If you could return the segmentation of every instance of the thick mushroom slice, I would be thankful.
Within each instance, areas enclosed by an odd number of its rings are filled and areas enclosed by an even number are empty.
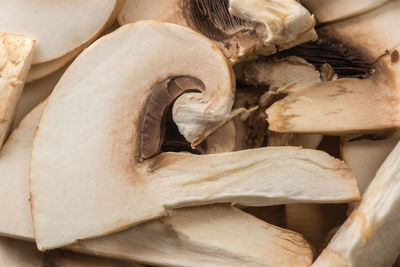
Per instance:
[[[399,52],[400,34],[397,28],[398,16],[400,9],[400,1],[396,0],[388,3],[375,10],[357,17],[323,27],[319,34],[328,38],[339,40],[344,46],[333,42],[323,47],[316,49],[314,54],[307,49],[308,58],[320,64],[324,61],[330,64],[339,76],[338,80],[292,84],[280,89],[278,92],[289,95],[273,104],[267,111],[270,130],[284,132],[323,133],[337,135],[352,133],[356,134],[360,133],[382,131],[394,129],[400,127],[398,107],[400,84],[400,59]],[[360,78],[341,78],[341,76],[348,77],[358,76]],[[297,53],[301,53],[301,49],[297,49]]]
[[[282,148],[265,148],[212,155],[197,155],[181,153],[162,153],[158,155],[163,134],[162,128],[163,114],[177,96],[185,97],[185,111],[190,124],[195,116],[194,129],[200,129],[199,134],[230,116],[234,93],[232,71],[220,50],[206,38],[188,28],[173,24],[149,21],[124,26],[97,41],[76,59],[64,74],[51,95],[37,132],[32,155],[30,183],[33,216],[38,247],[44,249],[67,245],[80,240],[108,234],[166,214],[167,209],[220,202],[234,202],[246,205],[271,205],[295,202],[336,202],[358,200],[359,194],[355,179],[347,165],[323,152],[292,147]]]
[[[380,6],[389,1],[390,0],[354,0],[350,1],[344,0],[336,0],[332,1],[320,0],[301,0],[301,3],[305,6],[315,15],[318,22],[321,23],[326,23],[339,20],[344,19],[362,14],[374,9]]]
[[[380,168],[365,192],[358,208],[354,210],[347,220],[338,231],[329,244],[315,262],[312,266],[361,266],[365,267],[386,266],[390,266],[394,263],[399,252],[400,242],[400,216],[398,210],[400,202],[400,197],[398,193],[400,189],[399,169],[400,165],[400,145],[398,144],[387,158]]]
[[[375,176],[377,171],[386,158],[390,153],[398,142],[399,138],[376,139],[367,137],[352,137],[343,137],[341,147],[341,154],[342,158],[352,169],[355,173],[360,191],[362,193],[366,190],[369,184]]]
[[[22,35],[16,34],[0,33],[0,114],[0,149],[6,138],[13,121],[18,101],[22,93],[26,76],[31,64],[33,47],[35,42],[28,38]]]
[[[37,251],[34,244],[26,242],[0,237],[0,266],[19,267],[41,267],[46,266],[69,267],[73,266],[96,267],[145,267],[141,264],[129,263],[117,260],[105,259],[96,257],[77,254],[72,252],[57,250],[44,254]]]
[[[178,24],[189,27],[205,35],[217,45],[231,62],[235,63],[240,60],[246,60],[255,58],[259,55],[269,55],[294,46],[317,38],[314,28],[315,21],[308,11],[295,0],[272,1],[268,0],[184,0],[163,1],[149,0],[138,0],[134,1],[126,1],[118,19],[121,25],[145,19],[150,19]]]
[[[45,0],[32,1],[28,0],[2,0],[0,7],[0,31],[7,32],[11,32],[24,34],[37,41],[37,46],[34,52],[32,64],[38,64],[51,61],[66,55],[77,48],[93,41],[116,17],[120,9],[123,4],[123,0],[107,0],[103,1],[91,0],[69,1],[67,0],[52,2]],[[88,14],[91,14],[90,19],[88,19]]]
[[[282,261],[289,266],[294,262],[299,266],[310,266],[312,258],[312,254],[306,241],[298,234],[263,222],[231,206],[222,206],[215,205],[177,210],[172,212],[171,216],[139,225],[104,237],[80,242],[69,248],[78,252],[147,263],[156,265],[171,266],[260,266],[282,266]],[[11,135],[0,154],[0,208],[2,216],[0,222],[0,235],[11,236],[15,238],[34,241],[34,235],[30,209],[28,181],[32,144],[44,105],[43,102],[31,112]]]

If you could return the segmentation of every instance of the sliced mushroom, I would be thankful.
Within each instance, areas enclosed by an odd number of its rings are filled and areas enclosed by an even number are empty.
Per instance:
[[[0,149],[3,144],[9,132],[15,114],[18,101],[22,93],[26,76],[31,65],[33,48],[35,42],[28,38],[22,35],[16,34],[0,33]]]
[[[46,266],[69,267],[74,266],[97,267],[144,267],[143,265],[139,264],[125,262],[116,260],[104,259],[96,257],[82,255],[66,251],[57,250],[44,254],[37,251],[34,244],[26,242],[0,237],[0,266],[19,267],[41,267]]]
[[[392,130],[399,127],[397,104],[399,100],[398,93],[400,86],[399,76],[400,68],[399,51],[400,35],[397,28],[398,14],[400,10],[400,1],[392,1],[369,13],[321,28],[320,36],[338,40],[344,45],[332,42],[315,50],[319,53],[309,53],[310,46],[306,48],[310,59],[319,64],[325,61],[331,64],[339,76],[338,80],[292,84],[278,91],[289,96],[273,104],[267,111],[271,130],[281,132],[323,133],[337,135],[349,133],[360,133]],[[341,76],[350,77],[356,76],[359,78],[341,78]],[[295,50],[300,53],[300,49]]]
[[[99,2],[95,0],[65,1],[50,2],[46,0],[31,1],[29,0],[2,0],[0,7],[0,31],[7,32],[11,32],[24,34],[37,41],[37,46],[34,52],[32,64],[38,64],[48,62],[59,58],[67,54],[75,49],[93,41],[107,26],[112,23],[123,4],[122,0],[107,0]],[[91,14],[90,19],[88,19],[88,14]]]
[[[390,266],[394,263],[399,252],[400,242],[400,216],[398,211],[398,207],[400,203],[400,198],[398,193],[400,189],[399,177],[400,155],[400,145],[397,145],[379,169],[365,192],[358,208],[354,210],[347,220],[338,231],[329,244],[315,262],[312,266],[361,266],[365,267],[386,266]]]
[[[353,1],[341,0],[328,1],[322,0],[301,0],[301,3],[305,6],[315,15],[317,20],[321,23],[325,23],[339,20],[344,19],[362,14],[374,9],[380,6],[389,1],[390,0],[351,0]]]
[[[173,211],[169,217],[139,225],[129,229],[100,238],[84,241],[68,248],[78,252],[98,255],[165,266],[244,266],[266,266],[275,266],[283,261],[289,267],[294,261],[299,266],[310,266],[312,258],[312,254],[305,240],[298,234],[262,222],[233,207],[214,205]],[[34,237],[30,208],[28,183],[29,167],[33,138],[44,106],[43,102],[31,112],[11,135],[0,155],[1,159],[0,164],[0,208],[2,215],[0,222],[0,234],[26,240],[33,241]]]
[[[166,214],[167,209],[221,202],[234,202],[246,205],[271,205],[294,202],[336,202],[358,200],[359,193],[351,170],[342,162],[322,152],[291,147],[285,148],[267,148],[204,156],[181,153],[163,153],[155,157],[160,141],[155,139],[148,143],[142,143],[146,135],[159,138],[161,123],[155,121],[170,103],[150,101],[165,99],[155,95],[169,96],[169,102],[185,88],[192,89],[199,84],[201,93],[185,93],[180,97],[188,95],[186,106],[202,112],[192,115],[206,125],[225,119],[230,113],[233,99],[232,72],[221,52],[209,40],[187,28],[178,25],[151,21],[145,21],[125,26],[96,42],[75,60],[58,83],[50,98],[38,129],[33,149],[30,178],[30,187],[36,238],[39,249],[46,249],[66,245],[84,239],[108,234]],[[194,77],[190,87],[188,77]],[[146,120],[150,125],[142,125]]]
[[[314,19],[307,10],[294,0],[275,1],[265,0],[239,1],[219,0],[176,0],[170,1],[138,0],[136,1],[126,1],[118,19],[121,25],[145,19],[151,19],[188,26],[210,38],[223,52],[232,63],[257,57],[259,54],[265,55],[274,54],[276,51],[286,49],[301,43],[318,38],[313,28],[315,23]],[[233,15],[228,12],[232,11]]]
[[[354,137],[345,137],[342,139],[341,150],[342,158],[352,169],[355,173],[361,194],[365,191],[369,184],[375,176],[377,171],[379,168],[398,142],[398,138],[377,139],[377,140],[367,138],[369,137],[359,138],[352,136]]]

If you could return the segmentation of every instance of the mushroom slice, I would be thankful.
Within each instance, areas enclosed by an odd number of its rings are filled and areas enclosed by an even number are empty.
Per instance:
[[[37,41],[37,46],[34,53],[32,64],[38,64],[54,60],[68,54],[75,49],[93,41],[116,17],[120,9],[123,4],[123,0],[106,0],[101,2],[94,0],[81,0],[72,2],[67,0],[52,2],[45,0],[32,1],[28,0],[2,0],[0,7],[0,31],[8,32],[12,32],[24,34]],[[88,19],[88,14],[91,14],[90,19]]]
[[[16,34],[0,33],[0,114],[0,149],[6,138],[12,123],[15,113],[18,101],[22,93],[26,76],[31,65],[32,57],[32,50],[35,42],[28,38],[22,35]]]
[[[367,137],[363,138],[359,138],[354,136],[352,137],[343,137],[341,147],[342,158],[352,169],[355,173],[361,194],[365,191],[369,184],[375,176],[377,171],[386,158],[390,153],[398,142],[399,138],[375,139],[371,139]]]
[[[154,264],[173,266],[244,266],[258,266],[262,265],[275,266],[282,261],[289,265],[294,262],[299,266],[310,266],[312,258],[312,254],[305,240],[298,234],[265,223],[231,206],[219,206],[215,205],[184,209],[175,211],[169,217],[139,225],[129,229],[100,238],[80,242],[74,246],[67,248],[80,252]],[[34,237],[30,208],[28,182],[30,160],[33,140],[44,104],[38,106],[26,117],[12,134],[5,145],[0,155],[0,195],[1,199],[0,206],[2,217],[0,221],[0,234],[26,240],[33,241]],[[250,227],[252,232],[247,232]]]
[[[400,216],[398,211],[398,207],[400,203],[400,197],[398,193],[400,189],[399,174],[400,145],[398,144],[384,162],[377,172],[375,177],[371,182],[365,192],[358,208],[354,210],[347,220],[337,232],[329,244],[315,262],[312,266],[361,266],[365,267],[386,266],[390,266],[395,262],[400,244]]]
[[[319,23],[326,23],[339,20],[344,19],[362,14],[374,9],[380,6],[389,1],[390,0],[352,0],[354,1],[340,0],[329,1],[323,0],[301,0],[301,3],[309,9],[316,17]]]
[[[235,202],[247,205],[271,205],[294,202],[336,202],[358,200],[359,194],[353,174],[347,165],[323,152],[292,147],[284,148],[267,148],[205,156],[181,153],[164,153],[157,155],[160,142],[162,115],[176,96],[191,94],[186,105],[202,112],[194,115],[205,124],[225,119],[229,115],[233,100],[232,71],[222,53],[206,38],[189,29],[178,25],[151,21],[144,21],[122,27],[97,41],[76,59],[64,74],[51,95],[37,132],[32,155],[30,182],[32,209],[37,244],[41,250],[70,244],[79,240],[108,234],[166,214],[166,209],[220,202]],[[184,93],[184,88],[192,89],[200,84],[199,93]],[[192,83],[188,77],[193,77]]]
[[[399,54],[400,34],[397,28],[398,16],[400,9],[400,1],[392,1],[369,13],[321,28],[320,36],[338,40],[345,45],[331,43],[328,49],[324,47],[315,51],[320,53],[308,56],[317,62],[325,60],[331,64],[340,77],[336,80],[328,81],[292,84],[280,89],[279,92],[288,96],[273,104],[267,111],[271,131],[281,132],[322,133],[337,135],[351,133],[357,134],[362,133],[389,130],[400,127],[397,104],[400,87],[400,58]],[[341,78],[340,75],[349,77],[355,75],[364,79],[354,78]],[[327,53],[325,59],[322,55],[321,49]],[[353,51],[359,50],[358,54]]]
[[[57,250],[44,254],[37,251],[34,244],[26,242],[0,237],[0,266],[21,267],[39,267],[46,266],[69,267],[74,266],[97,267],[144,267],[143,265],[115,260],[106,259],[90,256],[82,255],[66,251]]]
[[[315,21],[308,11],[295,0],[276,1],[272,0],[254,0],[250,1],[236,0],[179,0],[167,1],[145,0],[137,0],[135,1],[126,1],[118,19],[121,25],[145,19],[151,19],[178,24],[189,27],[205,35],[215,43],[232,63],[236,63],[240,60],[246,60],[255,58],[259,55],[268,55],[273,54],[280,50],[286,49],[310,40],[315,40],[317,36],[314,29]]]

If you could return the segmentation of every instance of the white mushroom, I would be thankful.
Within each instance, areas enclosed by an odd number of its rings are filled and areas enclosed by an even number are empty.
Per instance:
[[[240,60],[246,60],[255,58],[259,55],[268,55],[273,54],[280,50],[286,49],[310,40],[315,40],[317,36],[313,27],[315,23],[314,19],[307,10],[294,0],[285,0],[281,1],[271,0],[234,1],[224,0],[179,0],[167,1],[145,0],[137,0],[135,1],[126,1],[118,19],[121,25],[145,19],[152,19],[160,21],[174,23],[189,27],[203,34],[214,41],[232,63],[236,63]],[[233,15],[228,12],[232,11]]]
[[[324,27],[320,31],[320,36],[326,36],[341,41],[344,45],[333,44],[328,48],[311,56],[320,61],[335,62],[337,66],[332,66],[339,75],[339,80],[293,84],[278,91],[289,96],[273,104],[267,111],[271,130],[281,132],[323,133],[336,135],[350,133],[356,134],[361,133],[391,130],[400,127],[398,107],[400,84],[400,58],[399,53],[400,35],[398,29],[398,16],[400,9],[400,1],[396,0],[389,2],[377,9],[368,13]],[[340,73],[346,74],[350,77],[354,75],[363,76],[364,79],[352,78],[340,78]],[[335,52],[329,57],[329,48]],[[359,51],[358,55],[353,51]],[[328,54],[324,59],[324,53]]]
[[[32,156],[30,179],[30,189],[32,197],[32,210],[38,247],[43,250],[73,243],[80,240],[108,234],[166,214],[167,209],[221,202],[234,202],[246,205],[271,205],[295,202],[337,202],[358,200],[359,193],[352,173],[344,163],[322,152],[291,147],[283,148],[265,148],[213,155],[196,155],[180,153],[159,153],[162,114],[175,97],[195,87],[200,93],[191,93],[186,106],[203,107],[201,114],[194,114],[205,124],[217,122],[229,114],[233,99],[232,72],[221,52],[207,39],[187,28],[173,24],[145,21],[122,27],[97,41],[76,59],[63,76],[50,97],[36,136]]]
[[[26,76],[31,65],[33,48],[35,42],[28,38],[22,35],[16,34],[0,33],[0,149],[3,144],[7,136],[15,114],[18,101],[22,93]]]
[[[0,237],[0,266],[17,267],[39,267],[46,266],[69,267],[75,266],[94,267],[144,267],[143,265],[115,260],[105,259],[91,256],[87,256],[65,251],[57,250],[45,254],[38,252],[34,244],[26,242]]]
[[[359,266],[368,267],[383,266],[381,267],[390,266],[394,263],[399,252],[400,242],[400,216],[398,209],[400,202],[400,197],[398,193],[400,189],[400,179],[399,175],[400,157],[400,145],[398,144],[386,159],[377,172],[375,177],[371,182],[365,192],[358,208],[354,210],[313,265],[326,267],[333,266],[344,266],[348,267]]]
[[[301,3],[305,6],[315,15],[317,20],[321,23],[325,23],[339,20],[344,19],[362,14],[374,9],[385,3],[390,0],[354,0],[350,1],[346,0],[333,0],[329,1],[323,0],[301,0]]]
[[[361,193],[365,191],[369,184],[375,176],[377,171],[379,168],[398,142],[399,138],[391,138],[375,140],[367,139],[355,139],[354,135],[353,137],[345,137],[342,139],[341,150],[342,159],[352,168],[356,176],[359,188]]]
[[[112,23],[123,4],[122,0],[105,0],[100,2],[96,0],[65,1],[50,2],[46,0],[38,0],[34,1],[26,0],[2,0],[0,7],[0,31],[7,32],[21,33],[37,41],[37,46],[34,52],[32,64],[38,64],[48,62],[61,57],[95,39],[108,24]],[[87,18],[90,13],[90,19]]]
[[[171,212],[171,216],[139,225],[129,229],[99,238],[83,241],[73,246],[67,248],[80,252],[115,258],[166,266],[262,266],[290,266],[295,263],[299,266],[310,266],[312,258],[312,254],[306,241],[298,234],[265,223],[231,206],[214,205],[183,209]],[[0,223],[0,235],[10,236],[25,240],[34,241],[34,235],[30,209],[28,182],[30,160],[33,140],[44,105],[44,102],[31,112],[11,135],[0,155],[0,208],[2,216]]]

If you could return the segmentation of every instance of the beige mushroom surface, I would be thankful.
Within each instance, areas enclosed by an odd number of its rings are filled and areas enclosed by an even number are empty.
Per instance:
[[[32,40],[22,35],[18,34],[0,33],[0,58],[1,56],[0,65],[0,149],[3,144],[9,132],[15,115],[17,104],[22,93],[27,73],[31,65],[33,49],[35,42]]]
[[[86,267],[145,267],[139,264],[122,262],[122,261],[99,258],[91,256],[82,255],[71,252],[58,250],[45,254],[38,251],[33,243],[31,243],[0,237],[0,266],[17,267],[41,267],[46,266],[69,267],[75,267],[79,266]]]
[[[36,0],[38,1],[22,0],[2,0],[0,3],[0,31],[5,32],[21,33],[37,41],[37,45],[33,57],[32,64],[38,64],[48,62],[59,58],[67,54],[77,48],[93,40],[99,35],[103,28],[115,18],[123,1],[117,0],[106,0],[102,1],[90,0],[58,1]],[[90,19],[87,18],[90,13]]]
[[[352,213],[335,235],[313,265],[326,267],[333,266],[347,266],[351,267],[356,266],[370,267],[374,266],[391,266],[395,261],[398,255],[398,249],[400,246],[399,215],[398,208],[400,200],[399,195],[399,187],[400,145],[397,145],[384,162],[377,172],[375,178],[372,180],[364,194],[360,204]]]
[[[309,9],[311,13],[315,15],[318,22],[322,23],[326,23],[339,20],[344,19],[362,14],[374,9],[385,3],[390,0],[354,0],[350,1],[346,0],[333,0],[329,1],[323,0],[301,0],[301,3]]]
[[[307,10],[296,1],[292,0],[275,1],[271,0],[230,0],[176,0],[170,1],[139,0],[135,1],[127,1],[119,15],[118,20],[121,25],[145,19],[150,19],[187,26],[203,34],[213,41],[223,52],[226,57],[233,63],[254,58],[260,55],[269,55],[307,41],[317,39],[314,28],[315,20]]]
[[[328,38],[338,40],[342,43],[329,46],[340,55],[340,49],[349,61],[338,65],[336,71],[345,71],[350,77],[327,81],[302,82],[281,88],[278,92],[289,95],[273,104],[267,111],[271,130],[281,132],[320,133],[339,135],[350,133],[358,134],[367,132],[390,131],[399,127],[398,97],[400,87],[399,74],[400,68],[399,51],[400,35],[397,27],[400,8],[400,1],[396,0],[389,2],[374,10],[365,14],[322,27],[318,35]],[[358,78],[351,78],[357,73]]]
[[[170,266],[244,266],[275,266],[279,264],[290,266],[294,261],[299,266],[310,266],[312,259],[312,253],[307,243],[300,235],[261,221],[231,206],[219,206],[215,205],[183,209],[171,212],[171,216],[139,225],[126,230],[99,238],[79,242],[68,249],[83,253],[157,265]],[[45,103],[42,103],[26,116],[15,131],[11,135],[0,154],[0,208],[2,216],[0,223],[0,235],[26,240],[34,241],[34,233],[30,209],[28,179],[33,140]]]
[[[30,178],[30,189],[36,242],[41,250],[67,245],[83,239],[106,235],[152,219],[165,216],[168,209],[222,202],[234,202],[246,205],[272,205],[296,202],[338,202],[358,200],[359,194],[354,176],[347,165],[323,152],[292,147],[284,148],[265,148],[212,155],[198,155],[168,152],[159,154],[162,112],[171,103],[159,102],[161,97],[170,101],[183,93],[178,99],[186,102],[187,118],[198,117],[194,128],[200,132],[225,119],[231,112],[234,91],[232,87],[232,72],[220,50],[207,39],[191,30],[178,25],[151,21],[145,21],[125,26],[95,42],[76,59],[62,77],[49,99],[36,135],[32,155]],[[194,89],[199,92],[184,93],[186,89]],[[155,136],[152,142],[141,142]]]

